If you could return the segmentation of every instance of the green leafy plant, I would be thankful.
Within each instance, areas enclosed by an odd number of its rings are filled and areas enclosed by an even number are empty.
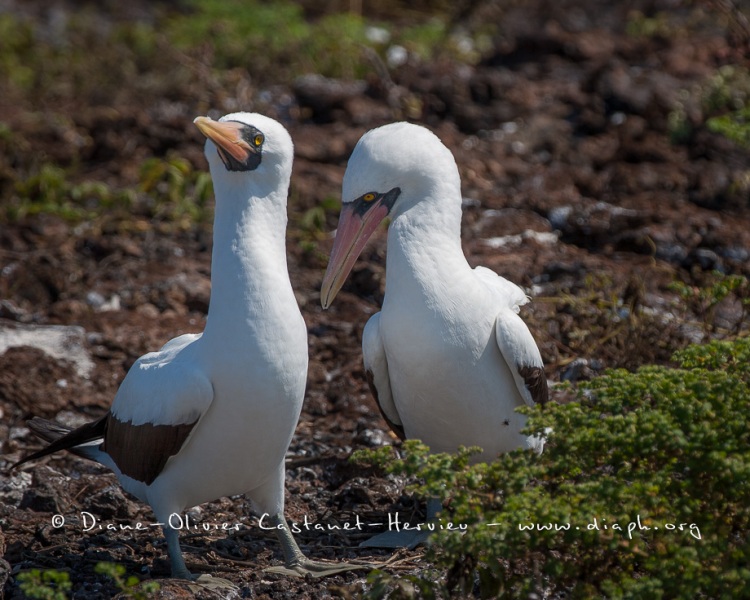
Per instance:
[[[288,52],[290,57],[299,41],[308,34],[309,29],[303,17],[302,8],[290,2],[281,2],[269,4],[254,1],[246,2],[239,0],[192,0],[188,3],[189,13],[170,19],[166,25],[166,33],[173,42],[185,50],[190,50],[200,43],[210,42],[214,67],[221,69],[241,68],[252,61],[257,69],[263,71],[272,67],[275,60],[283,57]]]
[[[667,13],[663,11],[656,12],[653,16],[647,16],[640,11],[631,11],[628,15],[626,26],[626,32],[631,36],[637,38],[650,38],[659,37],[668,38],[676,34],[676,30],[669,22]]]
[[[66,600],[67,596],[67,592],[71,591],[72,587],[68,573],[63,571],[51,570],[42,571],[38,569],[34,569],[18,574],[16,579],[19,583],[19,588],[26,598],[41,600]]]
[[[393,576],[386,572],[376,568],[367,575],[368,590],[363,597],[367,599],[410,600],[421,597],[426,598],[448,597],[448,592],[439,575],[434,572],[431,573],[432,577],[426,576],[423,572],[422,576],[411,575]]]
[[[109,577],[113,580],[115,585],[124,597],[136,600],[146,600],[156,593],[160,588],[159,584],[154,581],[145,582],[141,584],[138,577],[134,575],[125,578],[126,570],[123,565],[115,563],[99,562],[95,568],[95,572]]]
[[[437,531],[426,554],[445,575],[431,579],[432,587],[412,584],[415,594],[430,598],[478,594],[482,597],[525,598],[536,596],[644,598],[748,597],[750,593],[750,538],[750,431],[746,425],[750,403],[750,337],[689,347],[673,356],[680,368],[645,367],[634,373],[617,369],[582,385],[577,402],[521,410],[530,416],[528,431],[539,435],[552,428],[542,455],[517,450],[489,463],[471,464],[471,451],[464,449],[456,455],[430,454],[419,442],[405,442],[403,458],[395,460],[388,448],[360,454],[360,459],[418,479],[411,489],[421,495],[441,497],[448,508],[441,520],[467,525],[467,531]],[[390,575],[375,575],[371,590],[395,589]]]
[[[709,116],[706,121],[706,125],[710,130],[723,135],[737,144],[746,148],[750,148],[750,71],[743,67],[732,65],[726,65],[718,70],[715,76],[710,80],[703,92],[702,103],[704,110]]]
[[[750,149],[750,104],[741,107],[737,110],[724,115],[708,118],[707,125],[710,130],[723,135],[737,144]]]
[[[70,13],[63,23],[56,21],[57,27],[17,14],[10,13],[0,16],[0,38],[4,40],[0,53],[0,80],[6,87],[4,93],[21,93],[30,104],[27,109],[47,111],[52,104],[72,101],[79,104],[82,98],[93,100],[96,105],[115,104],[123,88],[130,86],[142,89],[144,85],[152,85],[152,81],[138,76],[143,68],[157,60],[157,31],[154,25],[132,22],[115,23],[103,36],[101,17],[93,7],[84,7]]]
[[[67,171],[53,164],[43,164],[39,170],[25,179],[16,182],[13,196],[4,207],[4,216],[13,221],[29,215],[44,214],[56,215],[72,222],[94,219],[105,214],[111,217],[113,212],[119,210],[124,218],[130,218],[133,212],[139,212],[152,219],[174,223],[185,228],[197,223],[208,223],[212,215],[211,202],[213,188],[209,173],[203,170],[194,169],[188,161],[178,156],[171,156],[165,159],[157,158],[148,159],[141,165],[138,189],[115,190],[101,181],[71,182]]]
[[[32,569],[17,576],[19,588],[26,598],[38,600],[66,600],[68,592],[72,591],[72,585],[69,574],[64,571]],[[141,584],[139,578],[133,575],[125,578],[126,570],[124,566],[116,563],[100,562],[95,567],[95,572],[106,576],[112,579],[115,586],[124,597],[134,600],[146,600],[151,597],[160,589],[160,585],[154,581],[145,582]]]
[[[46,162],[34,174],[15,183],[13,196],[4,208],[5,216],[13,221],[29,215],[50,214],[59,216],[73,223],[92,218],[103,211],[118,207],[127,210],[134,201],[134,194],[128,190],[116,191],[103,182],[93,181],[84,181],[80,183],[72,183],[64,169]]]
[[[98,218],[102,208],[118,208],[151,218],[186,222],[205,220],[208,214],[201,202],[208,187],[175,156],[158,157],[141,169],[141,180],[127,180],[126,189],[113,189],[111,181],[133,178],[133,170],[119,171],[118,167],[140,157],[143,139],[131,135],[126,143],[119,139],[120,132],[134,124],[133,96],[162,114],[163,105],[194,97],[194,89],[202,89],[205,109],[258,100],[264,110],[258,89],[290,82],[296,76],[312,72],[331,77],[363,77],[379,67],[385,69],[387,49],[393,44],[405,46],[412,56],[430,57],[446,46],[446,13],[427,19],[434,5],[400,24],[372,22],[357,12],[326,6],[308,14],[299,3],[288,1],[269,3],[239,0],[190,0],[175,6],[153,5],[150,19],[134,19],[117,11],[101,11],[93,5],[65,13],[65,18],[48,20],[16,11],[0,16],[0,87],[9,105],[18,105],[24,115],[0,126],[0,219],[14,220],[41,213],[57,215],[73,223]],[[103,181],[80,183],[94,162]],[[154,215],[143,206],[144,194],[153,198]],[[408,110],[416,110],[419,100],[409,95]],[[52,139],[56,143],[54,155],[47,151]],[[226,94],[229,89],[239,89],[239,95]],[[371,36],[375,28],[385,36]],[[89,107],[86,111],[71,110],[80,106]],[[163,146],[153,152],[164,153]]]
[[[326,14],[313,23],[307,20],[300,5],[292,2],[263,3],[259,2],[207,0],[191,0],[188,14],[169,20],[166,30],[169,38],[186,51],[194,49],[198,41],[210,40],[213,67],[221,69],[245,68],[252,62],[254,75],[272,75],[274,79],[294,77],[309,71],[332,77],[361,76],[365,62],[358,48],[365,40],[365,26],[361,16],[343,12]]]
[[[331,215],[337,214],[340,209],[340,202],[336,199],[332,197],[326,197],[321,202],[310,208],[301,212],[293,212],[290,217],[294,224],[298,234],[300,247],[306,252],[311,253],[318,251],[319,242],[327,236],[328,228],[327,223]]]
[[[0,37],[4,40],[3,44],[7,51],[0,52],[0,74],[15,86],[21,89],[26,89],[30,88],[34,78],[33,66],[23,61],[23,55],[30,52],[35,44],[33,30],[28,22],[19,20],[8,14],[2,14],[0,18]]]
[[[190,10],[165,22],[166,36],[186,53],[199,48],[203,60],[209,59],[215,69],[245,69],[251,64],[254,77],[276,81],[287,79],[307,73],[316,73],[329,77],[361,77],[372,70],[371,55],[362,51],[364,47],[384,53],[390,43],[402,45],[415,55],[428,58],[448,48],[450,55],[465,59],[478,59],[459,42],[448,35],[447,15],[433,7],[427,12],[436,12],[440,16],[418,20],[414,24],[396,27],[391,24],[369,22],[362,15],[352,11],[321,10],[322,14],[315,20],[307,18],[300,4],[288,1],[269,3],[239,0],[191,0],[188,4]],[[385,30],[387,41],[380,42],[367,37],[367,25],[374,25]],[[209,46],[211,51],[206,54],[204,46]]]
[[[743,66],[735,65],[724,65],[703,83],[682,91],[677,103],[668,118],[670,137],[674,143],[688,143],[694,131],[705,123],[710,130],[720,134],[746,148],[750,147],[750,70]]]
[[[214,191],[209,172],[194,169],[188,161],[178,156],[171,156],[166,159],[152,158],[145,161],[141,167],[140,176],[140,189],[152,199],[153,203],[152,209],[153,217],[175,222],[188,228],[191,223],[204,223],[209,221],[212,214],[209,201]]]

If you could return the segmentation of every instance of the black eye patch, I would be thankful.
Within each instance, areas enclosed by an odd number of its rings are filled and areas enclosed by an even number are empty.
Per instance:
[[[385,206],[390,214],[390,212],[395,202],[401,192],[400,188],[396,187],[385,193],[373,192],[368,192],[354,201],[354,212],[360,216],[363,216],[379,199],[381,205]]]
[[[243,161],[238,160],[225,151],[219,146],[217,146],[218,153],[227,170],[238,172],[255,170],[261,163],[262,157],[262,151],[265,137],[260,130],[253,126],[242,123],[238,121],[233,121],[242,124],[240,136],[248,145],[250,149],[247,159]]]

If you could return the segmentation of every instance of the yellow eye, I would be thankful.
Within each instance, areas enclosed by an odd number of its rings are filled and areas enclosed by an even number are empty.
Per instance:
[[[371,192],[366,194],[362,197],[365,202],[370,202],[374,200],[376,196],[375,194]]]
[[[254,139],[254,143],[256,147],[261,145],[262,144],[264,140],[263,136],[259,134],[260,135],[256,135]]]

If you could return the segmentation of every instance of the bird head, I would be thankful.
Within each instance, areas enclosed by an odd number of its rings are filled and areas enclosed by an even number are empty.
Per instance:
[[[242,181],[248,173],[252,173],[255,181],[267,179],[271,182],[276,182],[280,179],[289,179],[293,157],[293,144],[288,132],[279,122],[260,114],[239,112],[226,115],[216,121],[208,117],[198,116],[193,122],[206,137],[205,153],[215,185],[219,181]]]
[[[321,305],[328,309],[369,238],[388,215],[394,220],[419,206],[427,211],[433,210],[429,204],[440,200],[444,194],[436,193],[447,185],[460,196],[460,179],[453,155],[437,136],[424,127],[404,122],[399,122],[383,126],[368,132],[359,140],[349,160],[343,181],[341,214],[331,255],[321,290]]]

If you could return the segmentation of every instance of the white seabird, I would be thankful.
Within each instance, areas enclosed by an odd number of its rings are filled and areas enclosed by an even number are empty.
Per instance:
[[[324,575],[342,571],[345,566],[317,563],[306,559],[293,539],[284,517],[285,456],[302,408],[308,364],[307,331],[289,281],[286,258],[287,195],[293,160],[293,143],[284,126],[260,114],[234,113],[216,121],[202,116],[194,122],[207,139],[205,148],[216,196],[210,306],[204,333],[182,335],[166,343],[159,351],[143,355],[127,373],[106,416],[72,431],[57,424],[37,418],[29,422],[30,428],[51,444],[24,459],[19,464],[65,448],[112,468],[125,490],[151,506],[165,533],[173,577],[194,579],[185,564],[179,544],[178,530],[170,527],[170,516],[193,506],[225,496],[246,493],[259,515],[267,515],[266,522],[276,527],[285,557],[286,573]]]
[[[529,299],[519,287],[484,267],[470,268],[462,250],[460,233],[462,202],[459,173],[452,154],[433,133],[423,127],[407,123],[395,123],[369,131],[358,142],[349,161],[343,181],[341,216],[320,295],[323,308],[329,307],[371,234],[385,217],[391,216],[387,239],[385,295],[381,311],[369,318],[363,333],[363,359],[368,382],[385,420],[400,438],[419,438],[435,452],[455,452],[460,445],[482,447],[481,460],[489,460],[501,453],[524,447],[541,451],[543,440],[520,433],[527,420],[515,408],[547,401],[548,389],[540,352],[528,328],[517,312]]]

